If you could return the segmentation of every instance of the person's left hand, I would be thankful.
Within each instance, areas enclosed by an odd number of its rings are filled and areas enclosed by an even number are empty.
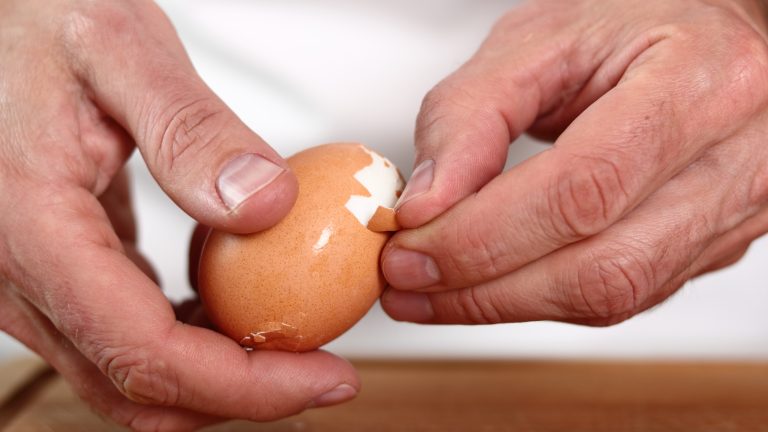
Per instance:
[[[170,20],[152,0],[3,0],[0,5],[0,328],[48,361],[78,396],[115,422],[140,431],[190,431],[231,418],[270,421],[352,399],[361,386],[353,366],[342,358],[320,350],[299,354],[273,351],[248,352],[232,339],[197,325],[204,316],[188,304],[176,310],[161,292],[146,261],[138,254],[127,178],[121,167],[136,147],[159,187],[187,214],[212,228],[235,233],[259,232],[279,222],[291,210],[298,193],[298,181],[287,163],[207,86],[195,70]]]
[[[763,6],[755,0],[693,0],[673,3],[666,0],[536,0],[503,16],[475,56],[427,95],[417,122],[416,169],[397,207],[399,221],[408,229],[395,234],[382,254],[382,268],[391,285],[382,298],[383,307],[392,318],[423,323],[481,324],[538,320],[555,320],[594,325],[618,323],[664,300],[692,277],[730,264],[742,257],[750,242],[768,230],[768,53]],[[526,130],[537,136],[557,138],[553,147],[502,174],[509,142]]]

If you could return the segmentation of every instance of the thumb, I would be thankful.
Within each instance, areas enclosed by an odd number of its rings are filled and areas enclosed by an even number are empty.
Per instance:
[[[83,13],[75,30],[78,43],[73,45],[87,48],[73,51],[81,66],[78,73],[98,105],[126,129],[133,138],[156,181],[175,203],[195,219],[211,227],[238,233],[258,231],[275,224],[290,211],[298,192],[297,180],[285,161],[257,135],[253,132],[208,88],[195,71],[169,20],[154,3],[147,1],[128,4],[120,2],[99,2]]]
[[[415,137],[416,157],[414,172],[396,206],[397,218],[406,229],[418,227],[430,221],[467,196],[476,192],[501,173],[505,165],[509,144],[534,122],[539,112],[538,102],[542,97],[535,82],[528,82],[522,79],[511,81],[499,76],[496,61],[475,57],[432,89],[425,97],[417,120]]]
[[[541,137],[553,138],[585,109],[617,82],[633,52],[617,53],[612,52],[614,42],[604,43],[608,38],[603,34],[592,35],[591,40],[601,43],[578,44],[573,34],[582,34],[565,24],[576,13],[561,2],[532,2],[511,11],[499,20],[474,57],[441,82],[426,95],[417,119],[415,139],[416,153],[415,170],[396,207],[398,219],[405,228],[414,228],[424,225],[467,196],[478,191],[502,172],[510,143],[527,129]],[[602,48],[598,53],[593,52],[594,45]]]

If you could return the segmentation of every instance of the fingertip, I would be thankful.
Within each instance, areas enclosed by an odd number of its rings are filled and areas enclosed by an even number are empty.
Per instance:
[[[293,353],[277,351],[253,351],[248,353],[251,360],[257,363],[257,367],[262,370],[279,367],[283,373],[296,377],[296,382],[302,383],[306,390],[302,395],[297,394],[295,386],[280,388],[284,392],[292,393],[296,399],[303,398],[303,402],[295,406],[295,414],[305,409],[326,407],[343,403],[355,398],[361,390],[361,380],[353,365],[345,359],[320,349],[314,351],[299,353]]]
[[[358,393],[358,390],[349,384],[341,384],[332,390],[316,398],[308,403],[305,407],[305,409],[326,407],[344,403],[356,397]]]
[[[217,182],[217,190],[221,198],[221,203],[225,208],[224,217],[215,228],[238,234],[250,233],[264,230],[276,224],[290,212],[298,196],[299,185],[296,176],[288,166],[280,166],[271,162],[264,162],[265,158],[243,155],[248,160],[244,165],[242,160],[235,159],[230,164],[243,166],[231,168],[228,164]]]
[[[424,293],[400,291],[390,286],[384,292],[381,299],[381,305],[385,312],[394,320],[418,323],[430,323],[434,321],[434,313],[431,302],[428,295]]]
[[[408,290],[413,290],[428,287],[437,284],[441,281],[440,271],[434,259],[423,253],[398,247],[388,246],[387,250],[382,255],[382,270],[386,278],[391,285],[399,289]]]
[[[502,172],[506,161],[509,143],[509,133],[503,118],[498,112],[490,113],[484,111],[465,113],[450,112],[448,119],[461,117],[461,120],[451,121],[442,120],[429,123],[430,132],[417,133],[416,143],[418,164],[395,208],[398,219],[402,226],[410,229],[422,226],[436,218],[458,202],[479,190]],[[451,105],[443,110],[454,111],[461,109]]]
[[[260,155],[251,153],[245,153],[228,162],[222,170],[216,184],[217,191],[224,204],[232,211],[236,209],[249,198],[271,184],[286,168],[279,165]]]
[[[421,162],[414,170],[409,181],[406,186],[402,194],[399,198],[394,208],[396,212],[403,205],[414,198],[429,192],[433,183],[434,177],[435,161],[428,159]]]

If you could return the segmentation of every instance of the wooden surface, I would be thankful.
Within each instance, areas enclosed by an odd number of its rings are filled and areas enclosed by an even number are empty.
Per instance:
[[[259,424],[242,421],[233,421],[205,429],[206,432],[287,431],[341,432],[346,431],[476,431],[480,432],[519,431],[768,431],[768,364],[722,364],[527,362],[353,362],[362,376],[363,390],[355,401],[336,407],[312,410],[278,422]],[[44,365],[35,360],[0,366],[0,420],[4,411],[7,419],[0,422],[0,432],[55,431],[111,431],[126,430],[103,419],[75,397],[61,378],[46,373]]]

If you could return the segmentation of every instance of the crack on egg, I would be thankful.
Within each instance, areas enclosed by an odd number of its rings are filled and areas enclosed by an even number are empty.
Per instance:
[[[345,206],[358,220],[363,226],[367,227],[369,222],[373,217],[379,207],[393,208],[404,186],[404,182],[396,167],[387,159],[361,145],[360,147],[372,157],[372,163],[356,173],[353,177],[368,191],[371,196],[352,195]]]
[[[282,322],[265,322],[256,327],[261,331],[249,334],[240,341],[240,345],[253,349],[260,345],[265,343],[278,341],[281,345],[286,346],[293,350],[298,350],[304,341],[304,336],[300,334],[300,328],[303,328],[303,324],[307,314],[300,311],[283,317]],[[294,324],[287,324],[289,322]]]
[[[240,345],[250,348],[254,348],[262,343],[271,342],[282,339],[289,338],[297,340],[294,342],[298,346],[303,338],[299,333],[298,328],[285,323],[268,322],[259,327],[267,329],[255,333],[251,333],[240,341]]]
[[[312,248],[315,254],[319,254],[322,250],[328,243],[332,234],[334,233],[335,229],[332,219],[327,226],[323,230],[320,236],[315,244]]]

